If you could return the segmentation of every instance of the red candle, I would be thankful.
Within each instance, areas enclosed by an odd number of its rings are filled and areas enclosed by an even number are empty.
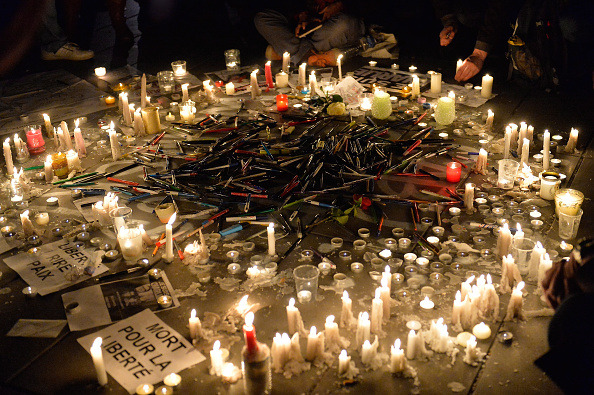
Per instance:
[[[33,155],[39,154],[45,152],[45,142],[43,138],[40,125],[33,125],[35,126],[30,126],[26,128],[26,134],[28,149],[30,154]]]
[[[255,331],[255,327],[253,326],[254,314],[253,312],[248,312],[245,317],[245,324],[243,328],[247,351],[250,355],[258,351],[258,344],[256,338]]]
[[[265,76],[267,84],[270,89],[274,88],[273,78],[272,76],[271,67],[271,63],[269,60],[265,65]]]
[[[450,162],[447,164],[446,171],[446,178],[448,182],[455,183],[459,182],[461,178],[461,164],[457,162]]]
[[[288,98],[286,94],[280,94],[276,96],[277,111],[281,112],[289,110],[288,109]]]

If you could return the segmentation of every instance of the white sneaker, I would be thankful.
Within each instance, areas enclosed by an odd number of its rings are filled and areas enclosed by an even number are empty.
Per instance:
[[[66,43],[54,53],[42,50],[41,56],[43,60],[60,60],[81,61],[90,59],[94,57],[94,52],[89,50],[81,50],[76,43]]]

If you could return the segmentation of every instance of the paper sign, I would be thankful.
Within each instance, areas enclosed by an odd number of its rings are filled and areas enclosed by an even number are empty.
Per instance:
[[[41,246],[39,253],[35,254],[23,253],[3,259],[5,263],[25,280],[29,286],[37,288],[39,294],[43,296],[89,279],[91,276],[85,273],[73,279],[71,268],[75,265],[83,267],[87,266],[91,261],[91,252],[81,249],[76,248],[74,244],[63,240],[61,240]],[[105,272],[109,269],[101,263],[93,273],[93,277]]]
[[[72,331],[84,330],[112,323],[129,317],[141,311],[148,309],[155,311],[162,310],[157,301],[158,297],[165,295],[170,296],[173,302],[171,308],[178,307],[179,303],[165,274],[163,272],[160,279],[152,279],[147,275],[96,285],[63,294],[62,299],[65,308],[69,326]]]
[[[403,70],[394,70],[385,68],[365,66],[354,71],[354,78],[360,83],[365,86],[370,87],[374,84],[384,87],[387,92],[394,94],[400,91],[406,86],[412,83],[412,76],[415,74],[419,77],[420,87],[422,91],[428,87],[430,81],[428,75],[425,74],[411,73]]]
[[[9,337],[22,337],[45,338],[56,338],[61,332],[67,323],[67,320],[52,320],[30,319],[20,319],[17,322],[6,335]]]
[[[90,335],[79,338],[78,341],[88,353],[94,340],[98,337],[102,337],[102,347],[105,366],[108,373],[131,394],[142,384],[155,384],[162,381],[165,376],[171,373],[176,373],[193,365],[202,362],[206,358],[193,347],[191,343],[157,317],[154,313],[147,309],[129,318],[119,322]]]
[[[442,91],[440,94],[432,93],[429,91],[423,92],[423,95],[432,98],[438,98],[447,95],[452,90],[455,94],[458,102],[460,96],[464,96],[466,100],[462,103],[459,103],[471,107],[476,108],[486,103],[488,99],[481,96],[480,90],[472,89],[468,89],[463,86],[454,84],[442,83]],[[492,98],[496,96],[497,95],[492,95]]]

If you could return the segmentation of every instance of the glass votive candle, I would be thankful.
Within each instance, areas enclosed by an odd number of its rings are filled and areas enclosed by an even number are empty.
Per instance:
[[[262,255],[253,255],[250,259],[250,264],[253,266],[258,266],[262,265],[264,259]]]
[[[395,294],[396,297],[399,301],[404,302],[409,301],[411,296],[410,292],[408,290],[404,289],[399,289]]]
[[[420,219],[420,223],[418,225],[421,231],[424,231],[429,228],[433,225],[433,219],[429,217],[423,217]]]
[[[412,289],[419,289],[422,285],[424,283],[421,277],[417,275],[411,277],[406,280],[407,285]]]
[[[227,269],[228,273],[233,275],[239,273],[239,272],[241,269],[241,265],[237,263],[232,263],[227,265]]]
[[[443,227],[439,226],[436,226],[432,227],[432,232],[435,236],[439,237],[443,237],[445,232],[445,230]]]
[[[41,125],[30,125],[25,128],[25,132],[27,141],[27,145],[28,149],[30,155],[36,155],[45,152],[45,142],[42,135],[41,129]]]
[[[399,258],[389,258],[388,260],[388,264],[393,272],[398,270],[402,265],[403,263],[403,259]]]
[[[332,268],[332,264],[330,262],[326,261],[323,261],[318,264],[318,269],[319,269],[321,274],[325,276],[329,274]]]
[[[226,253],[226,257],[233,262],[237,262],[237,259],[238,261],[240,255],[238,251],[234,250],[231,250]]]
[[[481,258],[487,261],[491,261],[491,260],[495,259],[495,253],[493,249],[489,248],[484,248],[480,250],[480,254]]]
[[[446,265],[450,264],[453,260],[453,257],[448,253],[443,253],[439,255],[439,261],[444,264]]]
[[[406,265],[410,265],[414,263],[417,258],[417,255],[413,253],[407,253],[405,254],[404,255],[404,264]]]
[[[533,230],[538,231],[544,226],[544,222],[542,220],[536,219],[534,219],[530,221],[531,226]]]
[[[505,213],[505,209],[501,207],[495,207],[491,209],[491,211],[495,217],[502,217]]]
[[[351,262],[350,268],[352,272],[357,274],[362,272],[364,270],[364,266],[362,263],[358,262],[353,262],[352,264]]]
[[[477,206],[479,213],[484,216],[489,215],[491,210],[490,206],[485,204],[481,204]],[[485,200],[487,199],[483,199],[481,200]]]
[[[403,272],[406,278],[409,278],[415,275],[418,275],[419,273],[419,269],[415,266],[411,265],[407,265],[406,267],[405,265]]]
[[[306,249],[308,250],[302,250],[301,254],[301,258],[305,260],[310,261],[312,260],[314,256],[314,252],[312,250]]]
[[[348,250],[343,250],[338,253],[340,260],[345,262],[350,261],[352,257],[352,253]]]
[[[428,236],[426,240],[432,245],[439,248],[440,244],[440,240],[438,237],[434,236]]]
[[[426,297],[426,296],[430,298],[435,294],[435,290],[433,287],[429,286],[424,286],[420,289],[421,297]]]
[[[167,71],[161,71],[157,73],[157,77],[159,88],[162,93],[168,93],[173,92],[175,85],[175,76],[173,71],[165,70]]]
[[[461,212],[461,209],[457,207],[450,207],[449,210],[448,210],[451,216],[459,216]]]
[[[384,242],[385,247],[389,250],[392,251],[396,251],[398,247],[397,241],[393,238],[386,238]]]
[[[429,266],[429,270],[432,272],[434,272],[443,273],[445,266],[442,262],[431,262]]]
[[[182,60],[178,60],[171,63],[172,69],[173,72],[176,77],[185,76],[187,72],[186,65],[186,61]]]
[[[379,258],[373,258],[370,263],[371,263],[372,268],[375,270],[383,270],[385,267],[386,263],[383,259]]]
[[[429,266],[429,262],[430,263],[428,259],[423,257],[418,257],[415,261],[415,263],[420,270],[420,271],[425,272],[426,272]]]
[[[410,239],[408,238],[403,237],[398,240],[398,247],[401,252],[407,252],[411,247],[412,243]]]
[[[405,236],[405,232],[403,228],[393,228],[392,231],[392,236],[393,234],[394,238],[399,239]]]
[[[343,239],[339,237],[335,237],[331,239],[331,245],[333,249],[337,249],[342,247],[343,245]]]
[[[423,257],[429,259],[427,260],[431,260],[435,257],[435,253],[433,251],[429,250],[422,250],[420,254],[422,258]]]
[[[362,239],[358,239],[353,242],[353,246],[356,251],[360,251],[365,249],[367,243],[363,240]]]
[[[576,216],[579,211],[584,200],[584,194],[581,192],[574,189],[564,188],[559,190],[554,194],[555,206],[555,210],[557,217],[560,212],[570,216]]]
[[[337,287],[342,288],[345,286],[348,278],[344,273],[336,273],[333,277],[334,282]]]
[[[400,288],[404,285],[405,281],[405,277],[403,274],[399,273],[393,273],[392,276],[392,290]]]
[[[142,234],[140,228],[133,226],[121,226],[117,234],[117,238],[119,243],[123,258],[128,261],[132,260],[135,261],[142,255],[143,249],[143,245]],[[90,240],[90,234],[87,232],[82,232],[78,235],[86,234],[86,240]]]
[[[230,71],[234,71],[239,70],[241,63],[240,54],[240,50],[238,49],[229,49],[225,51],[224,52],[225,62],[227,70]]]
[[[461,164],[457,162],[449,162],[446,167],[446,180],[451,183],[456,183],[460,182],[461,178]]]
[[[361,238],[366,239],[370,237],[370,230],[367,228],[361,228],[358,230],[358,234]]]
[[[278,94],[276,97],[276,103],[277,111],[282,112],[287,111],[288,109],[288,96],[285,94]]]
[[[485,245],[487,240],[484,236],[478,235],[477,236],[473,236],[473,242],[476,247],[479,248]]]
[[[448,241],[455,242],[460,242],[460,237],[456,235],[449,235],[448,237]]]

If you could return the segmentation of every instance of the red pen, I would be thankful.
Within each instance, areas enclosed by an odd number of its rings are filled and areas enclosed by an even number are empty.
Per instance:
[[[140,184],[136,182],[129,181],[115,178],[111,177],[107,177],[107,180],[110,181],[127,185],[132,186],[139,186]]]
[[[167,131],[163,131],[150,145],[156,145],[162,138],[166,132]]]
[[[416,141],[404,152],[403,156],[407,156],[409,154],[417,147],[422,143],[422,140],[420,139]]]

